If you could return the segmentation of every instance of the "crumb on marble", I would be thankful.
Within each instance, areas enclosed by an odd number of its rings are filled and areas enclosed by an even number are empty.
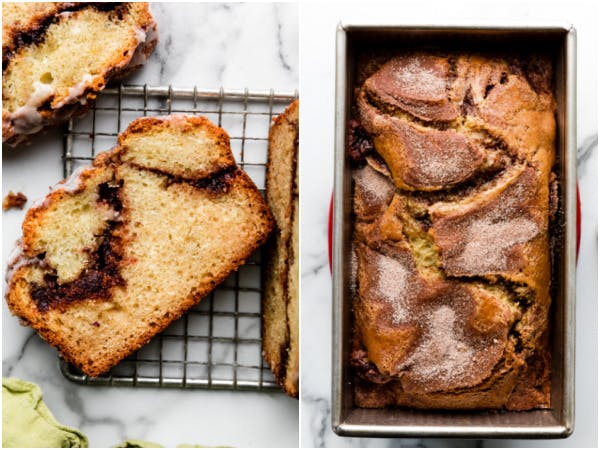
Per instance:
[[[27,197],[21,192],[14,193],[10,190],[9,193],[4,197],[3,202],[3,211],[5,211],[14,208],[22,209],[27,201]]]

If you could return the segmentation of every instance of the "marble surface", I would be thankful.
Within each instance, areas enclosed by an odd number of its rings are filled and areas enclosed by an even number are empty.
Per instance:
[[[393,4],[343,5],[302,4],[301,13],[302,31],[310,22],[310,33],[301,33],[301,90],[303,102],[301,107],[302,239],[302,358],[301,443],[307,447],[395,447],[526,446],[597,447],[597,137],[597,11],[591,2],[545,2],[540,9],[541,3],[501,1],[476,2],[456,1],[450,2],[406,1]],[[552,441],[503,440],[499,441],[478,441],[427,439],[375,439],[341,438],[331,431],[330,375],[331,371],[331,280],[327,257],[327,219],[333,179],[335,63],[335,34],[337,22],[354,23],[439,23],[481,21],[493,22],[499,20],[527,23],[547,20],[572,22],[577,29],[578,39],[578,172],[582,206],[582,243],[577,272],[576,407],[575,430],[569,439]]]
[[[44,392],[44,399],[59,421],[80,429],[88,436],[92,447],[109,447],[129,438],[149,440],[168,446],[180,444],[226,445],[241,447],[294,447],[298,445],[298,402],[279,392],[265,393],[171,389],[86,387],[70,383],[60,373],[56,352],[30,330],[19,325],[3,302],[2,333],[3,376],[14,376],[38,383]],[[160,43],[145,67],[127,81],[152,85],[171,84],[176,87],[225,88],[273,89],[277,91],[293,92],[298,86],[298,7],[294,4],[196,4],[158,3],[151,6],[159,27]],[[31,200],[41,197],[62,175],[60,135],[55,131],[35,139],[30,147],[3,151],[3,191],[23,191]],[[12,210],[3,214],[3,265],[19,233],[24,211]]]

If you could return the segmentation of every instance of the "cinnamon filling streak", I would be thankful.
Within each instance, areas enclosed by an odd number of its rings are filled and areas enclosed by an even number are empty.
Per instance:
[[[108,13],[115,12],[121,17],[127,7],[123,2],[94,2],[92,3],[78,2],[62,4],[57,11],[40,19],[30,27],[19,32],[15,33],[10,44],[3,46],[2,65],[3,72],[7,69],[8,65],[15,54],[23,47],[40,44],[44,41],[46,33],[49,27],[60,20],[62,13],[71,12],[76,12],[88,8],[93,8],[99,11]]]
[[[30,294],[40,312],[45,312],[53,308],[59,308],[75,302],[87,299],[106,300],[111,297],[111,289],[115,286],[123,286],[125,282],[120,274],[120,264],[123,252],[122,245],[122,240],[118,232],[123,223],[116,220],[110,221],[100,238],[97,250],[93,255],[89,265],[76,280],[59,285],[56,270],[44,275],[44,285],[33,283],[30,287]],[[115,212],[120,213],[123,209],[120,191],[123,185],[123,180],[119,182],[108,182],[98,185],[99,202],[108,204]]]
[[[49,273],[45,274],[43,284],[32,283],[30,287],[30,294],[40,312],[45,312],[53,308],[61,308],[75,302],[91,299],[98,300],[108,300],[111,296],[112,287],[125,285],[125,281],[120,274],[120,266],[123,256],[123,244],[120,230],[125,224],[119,220],[111,220],[108,224],[103,233],[99,238],[98,247],[92,256],[88,266],[77,279],[67,283],[59,284],[56,270],[52,269]],[[240,169],[234,165],[225,167],[205,177],[195,179],[177,176],[155,168],[146,168],[131,164],[140,170],[146,170],[166,177],[167,185],[183,183],[205,191],[212,196],[224,195],[230,191],[235,179],[240,174]],[[102,183],[98,187],[98,202],[106,204],[119,215],[124,209],[121,193],[123,185],[123,180]],[[42,254],[39,265],[44,266],[44,259]]]

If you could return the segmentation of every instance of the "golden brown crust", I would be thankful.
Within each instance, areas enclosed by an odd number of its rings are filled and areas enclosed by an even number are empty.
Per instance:
[[[511,59],[483,55],[407,53],[376,64],[357,92],[357,112],[362,126],[369,133],[377,154],[367,156],[354,171],[355,252],[357,259],[354,342],[351,364],[355,369],[355,403],[366,408],[393,406],[450,409],[498,409],[523,410],[550,406],[548,335],[548,314],[550,301],[549,186],[554,157],[554,100],[550,91],[551,67],[542,59],[533,58],[527,65]]]
[[[392,107],[397,108],[427,122],[435,121],[446,122],[456,119],[458,115],[458,109],[447,97],[447,87],[451,65],[448,58],[424,54],[410,54],[392,58],[370,77],[365,82],[363,86],[366,92]]]
[[[298,293],[298,173],[299,103],[297,99],[286,108],[285,112],[275,118],[270,131],[266,183],[266,196],[277,225],[276,230],[268,246],[263,299],[263,327],[262,331],[263,345],[263,355],[274,374],[277,381],[288,395],[298,398],[299,392]]]
[[[136,153],[129,140],[138,133],[159,135],[159,129],[171,127],[173,133],[195,131],[214,137],[214,144],[228,147],[229,137],[205,119],[174,116],[159,119],[145,118],[136,120],[119,141],[120,145],[111,151],[98,155],[92,166],[79,174],[69,186],[60,183],[42,203],[28,211],[23,226],[22,256],[13,261],[6,301],[11,311],[62,353],[63,357],[91,376],[98,376],[147,342],[204,297],[242,264],[267,238],[273,226],[273,220],[267,205],[251,179],[233,163],[225,177],[216,172],[198,180],[186,180],[171,176],[162,167],[156,172],[122,160],[124,153]],[[197,234],[203,240],[196,246],[192,228],[188,228],[189,236],[170,236],[178,231],[171,229],[164,234],[159,230],[154,231],[162,219],[160,209],[168,206],[165,199],[180,199],[184,208],[198,206],[198,219],[189,211],[183,210],[177,222],[189,219],[191,227],[213,226],[212,211],[234,211],[232,216],[216,224],[217,228],[224,228],[235,248],[224,249],[225,259],[191,264],[188,276],[192,281],[181,280],[174,285],[186,283],[191,287],[183,297],[167,299],[161,293],[154,310],[144,308],[153,302],[152,293],[142,305],[128,296],[127,291],[142,283],[142,294],[155,288],[140,281],[155,265],[154,259],[138,260],[147,253],[145,245],[153,245],[150,250],[168,249],[172,239],[183,239],[177,248],[204,248],[210,243],[216,250],[224,243],[207,233]],[[96,209],[112,207],[114,214],[108,216],[108,225],[95,250],[90,248],[90,259],[78,279],[62,283],[52,281],[52,269],[46,255],[38,255],[40,243],[36,236],[49,222],[53,209],[97,186]],[[137,190],[157,190],[152,196],[164,195],[160,204],[149,204]],[[158,269],[163,279],[149,278],[147,282],[162,285],[169,279],[167,266]],[[148,232],[166,241],[150,243],[141,239]],[[188,256],[199,261],[206,261],[205,252]],[[52,289],[65,293],[64,297],[56,299]],[[109,287],[98,292],[96,287],[100,281]],[[125,318],[123,314],[137,317],[137,323]],[[90,276],[95,270],[100,274],[102,280]],[[226,230],[235,229],[241,238],[236,237]],[[123,330],[122,326],[137,330],[133,334]],[[158,222],[149,222],[148,217],[157,217]],[[102,264],[98,266],[94,258],[102,258]],[[204,272],[194,275],[193,267]],[[165,210],[164,216],[173,216]],[[145,211],[138,209],[144,204]]]

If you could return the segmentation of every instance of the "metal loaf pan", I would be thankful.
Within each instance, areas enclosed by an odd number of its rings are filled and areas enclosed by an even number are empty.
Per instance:
[[[573,431],[574,415],[576,211],[576,61],[575,30],[571,25],[551,23],[515,27],[510,24],[487,25],[419,26],[383,26],[339,25],[337,33],[335,176],[333,228],[333,336],[332,425],[336,434],[348,436],[395,437],[542,438],[568,437]],[[560,228],[554,258],[554,289],[551,313],[551,346],[552,360],[551,409],[522,412],[463,412],[396,409],[360,409],[353,404],[352,374],[349,365],[352,323],[352,298],[350,292],[350,253],[352,233],[352,188],[350,166],[345,150],[347,124],[351,113],[358,55],[368,52],[395,51],[418,48],[459,49],[467,50],[496,49],[509,52],[530,49],[551,52],[554,57],[555,93],[557,104],[557,167],[560,183],[559,193],[563,222]]]

